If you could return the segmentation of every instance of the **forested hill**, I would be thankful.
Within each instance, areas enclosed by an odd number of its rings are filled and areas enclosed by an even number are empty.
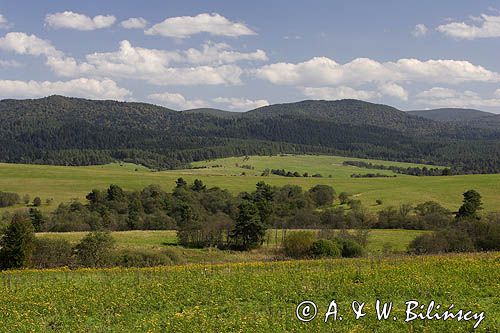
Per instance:
[[[451,122],[465,122],[482,118],[487,117],[495,116],[495,114],[488,112],[478,110],[474,109],[450,108],[441,108],[437,109],[423,110],[408,111],[407,113],[411,115],[423,117],[429,119],[438,121]]]
[[[412,115],[388,106],[353,100],[327,101],[308,101],[267,106],[243,113],[233,114],[218,110],[195,110],[180,112],[149,104],[108,101],[98,101],[53,96],[32,100],[0,100],[0,161],[19,163],[42,163],[68,165],[82,165],[106,163],[117,160],[129,161],[157,168],[174,168],[184,166],[192,161],[237,155],[291,153],[319,153],[439,164],[453,166],[469,172],[500,172],[500,127],[483,128],[459,123],[440,122]]]

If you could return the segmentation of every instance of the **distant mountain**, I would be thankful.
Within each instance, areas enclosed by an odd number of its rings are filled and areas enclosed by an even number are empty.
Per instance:
[[[0,162],[72,165],[100,164],[120,160],[138,163],[157,168],[178,168],[192,161],[253,154],[304,153],[333,154],[454,166],[467,172],[500,172],[500,127],[472,125],[459,122],[442,122],[415,116],[386,105],[369,103],[357,100],[313,101],[271,105],[246,112],[236,113],[213,109],[197,109],[180,112],[149,104],[90,100],[57,96],[27,100],[0,100]]]
[[[440,109],[422,110],[409,111],[406,113],[413,115],[437,121],[460,122],[465,122],[482,118],[486,117],[495,116],[495,114],[488,112],[478,110],[474,109],[450,108],[438,108]]]
[[[210,115],[218,117],[228,118],[232,118],[240,116],[243,113],[239,112],[235,112],[223,110],[212,108],[199,108],[195,109],[191,109],[182,111],[183,113],[194,114],[201,114]]]

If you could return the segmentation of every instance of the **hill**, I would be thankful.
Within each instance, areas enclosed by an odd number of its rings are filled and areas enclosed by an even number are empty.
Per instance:
[[[104,164],[118,160],[140,164],[156,168],[179,168],[191,162],[221,157],[249,155],[267,155],[281,153],[318,153],[456,166],[464,172],[500,172],[500,127],[478,128],[459,123],[445,123],[414,116],[389,106],[354,100],[324,101],[308,101],[273,105],[238,114],[215,110],[195,110],[179,112],[151,104],[90,100],[53,96],[31,100],[0,100],[0,162],[72,165]]]
[[[452,122],[466,122],[483,118],[488,117],[495,116],[495,114],[488,112],[472,109],[450,108],[441,108],[437,109],[427,110],[423,110],[407,111],[408,114],[425,118],[437,121]]]
[[[198,108],[196,109],[191,109],[182,111],[183,113],[194,114],[206,114],[217,117],[227,118],[231,118],[240,116],[243,113],[237,112],[227,111],[218,109],[210,108]]]

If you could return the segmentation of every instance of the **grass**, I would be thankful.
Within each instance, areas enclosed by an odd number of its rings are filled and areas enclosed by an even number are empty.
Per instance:
[[[68,202],[74,199],[85,201],[85,195],[93,188],[105,189],[111,184],[117,184],[128,190],[139,190],[150,184],[158,184],[168,190],[174,187],[175,181],[178,177],[183,177],[190,182],[197,178],[201,179],[209,186],[217,186],[228,189],[234,193],[252,190],[258,181],[263,180],[273,185],[295,184],[307,189],[317,184],[328,184],[333,186],[338,193],[345,191],[352,194],[374,211],[386,206],[407,203],[417,204],[429,200],[436,200],[449,209],[456,210],[461,203],[462,193],[469,189],[476,189],[483,196],[484,212],[497,210],[500,199],[500,174],[482,175],[465,175],[446,177],[421,177],[398,175],[394,178],[350,178],[351,173],[360,173],[377,172],[391,174],[386,170],[372,170],[342,165],[342,161],[357,159],[332,156],[288,155],[284,156],[253,156],[248,159],[238,157],[194,163],[195,166],[205,166],[222,165],[222,167],[154,172],[143,167],[124,163],[99,166],[78,167],[10,164],[0,164],[0,190],[16,192],[21,195],[28,194],[33,198],[40,195],[43,203],[41,210],[51,212],[60,202]],[[292,178],[276,176],[261,177],[261,172],[266,168],[283,168],[287,170],[322,174],[325,178]],[[363,160],[380,164],[406,166],[415,164],[370,160]],[[253,171],[236,166],[237,162],[240,166],[246,164],[254,166]],[[20,204],[16,207],[2,208],[0,212],[24,207]],[[44,204],[47,198],[55,199],[51,205]],[[383,201],[382,205],[375,205],[377,198]],[[245,172],[245,176],[240,175]]]
[[[485,318],[478,328],[479,332],[498,332],[500,328],[500,310],[498,294],[500,287],[500,253],[493,253],[408,257],[394,257],[383,259],[349,259],[210,265],[159,267],[148,269],[100,269],[0,272],[0,321],[4,332],[45,332],[49,331],[84,332],[262,332],[470,332],[475,321],[457,321],[417,320],[405,322],[405,302],[412,299],[427,304],[432,300],[446,309],[453,303],[456,310],[462,309],[485,313]],[[304,300],[314,301],[318,307],[318,315],[314,321],[300,323],[295,316],[296,306]],[[375,299],[385,302],[394,302],[390,320],[377,321],[375,314]],[[332,299],[336,301],[342,320],[323,322],[324,315]],[[365,303],[366,316],[355,321],[349,306],[353,300]]]

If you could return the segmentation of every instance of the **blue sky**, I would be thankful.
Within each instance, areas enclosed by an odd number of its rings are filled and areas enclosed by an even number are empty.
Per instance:
[[[53,94],[102,99],[112,99],[151,102],[175,109],[213,107],[237,111],[252,109],[262,105],[310,99],[330,99],[355,98],[392,105],[404,110],[443,107],[469,107],[500,113],[500,3],[496,1],[196,1],[33,1],[3,1],[0,6],[0,98],[35,98]]]

